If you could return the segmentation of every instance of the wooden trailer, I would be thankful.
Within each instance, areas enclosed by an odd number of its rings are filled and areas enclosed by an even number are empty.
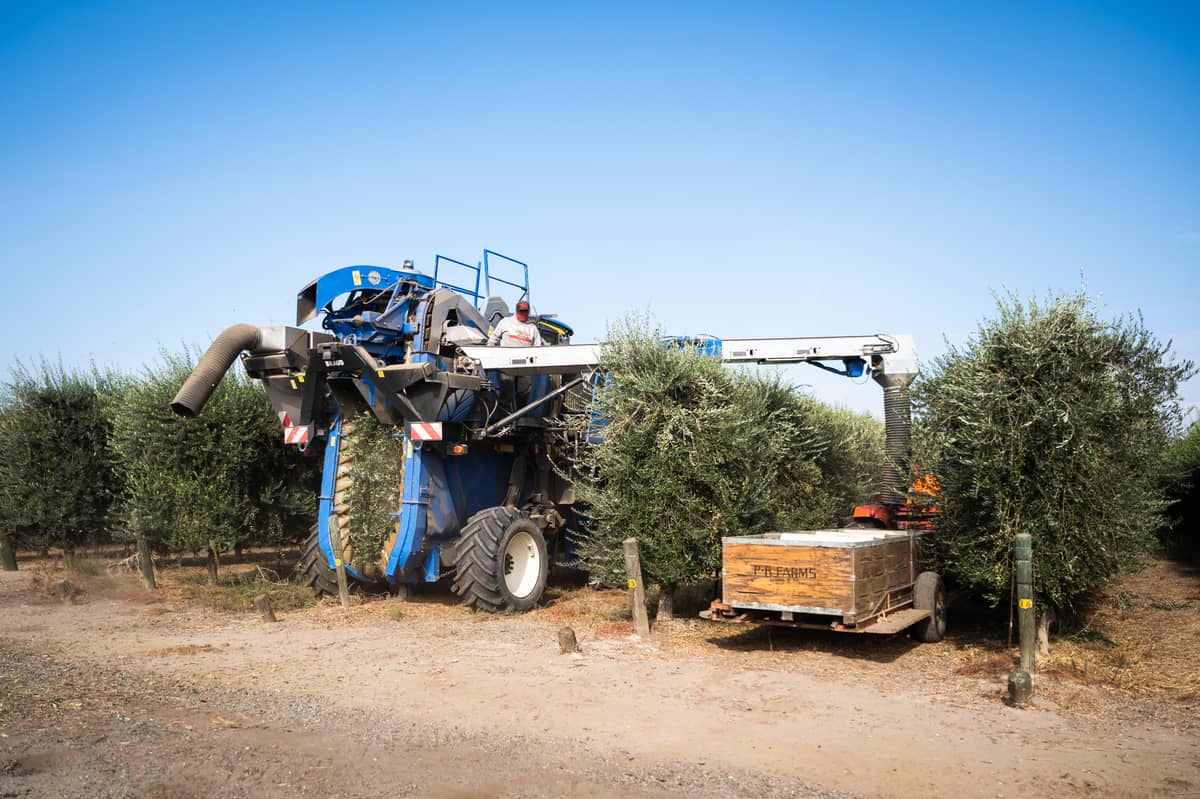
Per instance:
[[[915,637],[925,642],[941,641],[945,631],[945,594],[940,575],[919,569],[919,540],[924,531],[912,530],[839,529],[773,533],[723,538],[722,599],[701,615],[716,620],[888,634],[911,628]]]

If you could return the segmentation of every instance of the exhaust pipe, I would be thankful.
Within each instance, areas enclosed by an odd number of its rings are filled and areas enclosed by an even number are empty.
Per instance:
[[[173,412],[186,418],[193,418],[198,415],[231,365],[242,351],[260,349],[264,330],[254,325],[242,323],[233,325],[221,332],[198,362],[195,368],[173,399],[170,406]]]

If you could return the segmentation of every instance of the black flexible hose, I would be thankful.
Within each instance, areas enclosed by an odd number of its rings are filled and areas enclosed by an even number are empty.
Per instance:
[[[220,333],[199,361],[190,375],[173,399],[170,406],[173,412],[187,418],[194,418],[201,410],[233,362],[242,351],[255,349],[261,344],[261,332],[259,327],[243,323],[230,326]]]

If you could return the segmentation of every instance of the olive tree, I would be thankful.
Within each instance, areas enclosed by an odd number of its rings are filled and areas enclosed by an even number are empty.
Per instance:
[[[60,545],[69,559],[78,545],[105,538],[109,514],[119,483],[110,441],[110,424],[104,412],[104,398],[113,378],[94,369],[85,372],[43,362],[35,372],[17,363],[10,379],[0,390],[0,527],[14,540],[37,550]]]
[[[1138,565],[1164,510],[1164,495],[1156,478],[1164,446],[1181,421],[1176,387],[1195,371],[1190,363],[1176,361],[1136,315],[1105,321],[1083,292],[1024,302],[1013,296],[998,297],[996,317],[984,321],[964,347],[951,347],[913,386],[920,458],[941,484],[937,535],[930,538],[940,568],[996,603],[1011,593],[1014,536],[1021,531],[1033,535],[1037,596],[1042,612],[1039,630],[1045,643],[1053,612],[1071,610],[1081,596],[1102,586],[1115,573]]]
[[[184,419],[171,412],[168,404],[194,366],[190,354],[163,353],[161,363],[147,368],[143,375],[127,381],[111,405],[115,446],[125,487],[120,504],[121,537],[143,536],[173,552],[207,552],[212,582],[216,580],[217,553],[242,546],[281,545],[303,534],[315,510],[315,460],[300,455],[283,444],[278,421],[260,385],[234,369],[224,378],[197,419]]]
[[[1160,536],[1170,553],[1179,557],[1196,559],[1200,554],[1200,537],[1197,533],[1197,528],[1200,523],[1200,421],[1191,423],[1185,434],[1171,442],[1165,456],[1163,487],[1169,504],[1166,510],[1166,518]]]
[[[868,480],[883,467],[882,432],[879,422],[822,406],[769,373],[725,369],[720,361],[688,348],[671,347],[645,321],[631,318],[611,331],[598,372],[606,376],[592,407],[584,411],[581,423],[603,420],[602,440],[583,449],[576,465],[588,532],[581,545],[581,562],[602,582],[619,583],[623,567],[621,542],[629,536],[638,539],[645,580],[661,586],[668,601],[675,586],[717,576],[721,564],[721,538],[790,528],[831,526],[847,513]]]

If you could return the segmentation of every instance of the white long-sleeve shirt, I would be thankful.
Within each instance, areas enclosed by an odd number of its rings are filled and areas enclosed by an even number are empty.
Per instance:
[[[514,316],[504,317],[492,330],[486,343],[490,346],[515,347],[542,346],[542,341],[537,327],[532,321],[526,322],[521,322]]]

